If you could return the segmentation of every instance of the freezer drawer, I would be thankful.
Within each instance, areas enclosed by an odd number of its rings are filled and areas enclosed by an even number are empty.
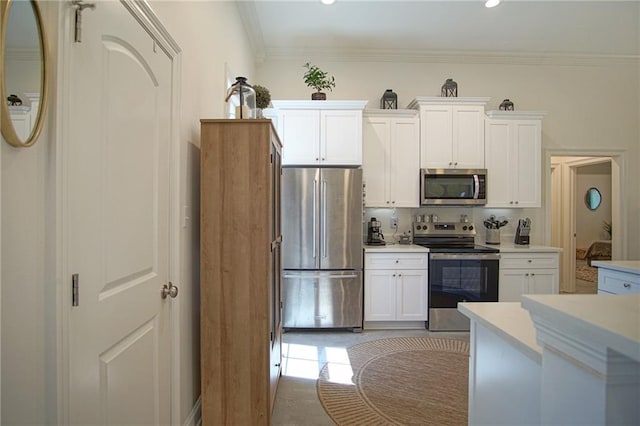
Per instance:
[[[283,328],[345,328],[362,329],[363,284],[361,271],[285,271],[283,277]]]

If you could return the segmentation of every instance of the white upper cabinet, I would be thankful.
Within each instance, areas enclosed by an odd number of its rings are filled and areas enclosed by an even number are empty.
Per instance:
[[[419,123],[417,112],[413,110],[366,110],[364,115],[363,170],[365,186],[365,207],[395,207],[414,208],[419,207]]]
[[[541,206],[541,120],[545,113],[537,112],[507,111],[489,111],[485,126],[486,130],[485,143],[485,162],[487,170],[487,207],[502,208],[524,208]]]
[[[283,145],[283,165],[334,165],[357,166],[362,164],[362,112],[367,102],[363,101],[271,101],[277,113],[277,129]]]
[[[418,109],[420,113],[421,139],[420,144],[420,164],[422,168],[458,168],[463,169],[484,168],[484,106],[490,98],[454,98],[432,97],[418,97],[409,104],[409,108]]]

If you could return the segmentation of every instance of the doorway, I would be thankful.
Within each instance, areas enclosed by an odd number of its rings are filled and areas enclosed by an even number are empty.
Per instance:
[[[551,244],[563,249],[560,260],[561,273],[560,292],[565,293],[595,293],[597,289],[597,272],[590,265],[591,260],[621,258],[623,245],[622,234],[613,228],[623,226],[623,219],[620,195],[621,158],[617,155],[581,155],[575,153],[550,156],[550,173],[547,212]]]

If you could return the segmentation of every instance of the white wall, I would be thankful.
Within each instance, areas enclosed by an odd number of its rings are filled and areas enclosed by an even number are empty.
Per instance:
[[[640,93],[637,62],[617,60],[576,61],[575,65],[568,61],[550,60],[543,64],[526,64],[496,63],[497,59],[480,58],[474,63],[469,63],[469,57],[459,63],[424,62],[408,60],[404,62],[358,62],[347,59],[334,59],[295,57],[284,57],[266,60],[257,66],[257,81],[270,89],[273,99],[310,99],[311,89],[304,85],[302,65],[309,60],[336,77],[336,88],[328,94],[328,99],[363,99],[369,101],[368,108],[378,108],[380,98],[385,89],[391,88],[398,94],[399,106],[404,107],[416,96],[439,96],[441,86],[447,77],[458,82],[458,92],[460,97],[487,96],[491,98],[486,109],[497,109],[502,99],[509,98],[518,110],[544,111],[548,113],[543,120],[542,150],[623,150],[626,165],[622,179],[622,197],[628,222],[628,258],[640,259],[640,222],[634,219],[640,216],[640,193],[637,189],[637,183],[640,179],[640,165],[639,102]],[[532,243],[546,243],[547,228],[543,206],[539,209],[510,210],[509,216],[515,220],[520,217],[530,217],[533,223]],[[543,181],[543,204],[546,198]],[[483,217],[491,212],[478,213]],[[543,170],[543,177],[550,173]]]
[[[576,247],[587,249],[592,241],[610,239],[610,236],[602,229],[603,221],[611,222],[611,162],[596,164],[577,168],[576,185]],[[585,194],[588,189],[593,187],[597,188],[601,194],[602,204],[595,210],[588,209],[585,203]]]
[[[57,424],[57,334],[56,265],[57,257],[63,254],[56,252],[56,143],[65,143],[55,139],[56,101],[56,76],[52,73],[46,126],[36,145],[26,149],[15,149],[0,140],[1,224],[1,338],[1,424]],[[233,72],[245,74],[251,80],[254,74],[254,64],[234,2],[158,1],[149,2],[182,51],[180,115],[180,201],[187,213],[186,226],[181,229],[180,250],[181,256],[180,287],[179,329],[179,367],[181,380],[173,389],[180,399],[178,418],[180,424],[194,420],[187,418],[199,396],[199,170],[200,118],[223,118],[223,99],[226,91],[225,62]],[[68,7],[61,2],[39,2],[47,24],[52,72],[55,73],[57,57],[58,6],[68,12]]]

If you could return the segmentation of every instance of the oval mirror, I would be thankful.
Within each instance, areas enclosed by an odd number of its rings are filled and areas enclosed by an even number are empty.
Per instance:
[[[0,44],[0,94],[2,98],[1,115],[1,131],[4,138],[9,144],[18,147],[28,147],[35,143],[42,128],[47,99],[47,49],[41,13],[37,1],[21,0],[2,0]]]
[[[585,196],[585,203],[589,210],[596,210],[600,205],[602,200],[600,191],[596,187],[591,187],[586,191]]]

